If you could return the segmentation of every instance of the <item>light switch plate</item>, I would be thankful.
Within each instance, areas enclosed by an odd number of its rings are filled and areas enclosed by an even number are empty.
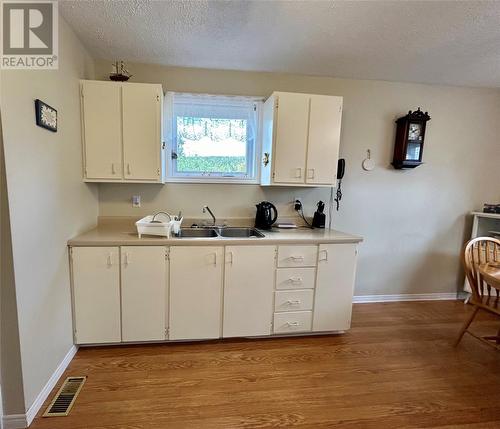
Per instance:
[[[132,205],[134,208],[138,208],[141,207],[141,196],[139,195],[136,195],[132,196]]]

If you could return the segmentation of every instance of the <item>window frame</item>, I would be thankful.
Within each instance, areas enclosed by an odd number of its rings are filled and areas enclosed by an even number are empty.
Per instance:
[[[164,136],[166,147],[165,159],[166,167],[166,183],[187,183],[256,184],[260,184],[260,167],[262,109],[264,99],[261,97],[239,96],[169,92],[165,95],[164,104]],[[174,105],[176,95],[180,99],[179,103],[184,103],[188,104],[190,99],[199,104],[214,105],[218,104],[228,106],[240,107],[249,103],[253,103],[255,107],[255,137],[252,145],[247,144],[247,159],[249,171],[253,171],[253,175],[245,176],[242,174],[228,175],[230,174],[213,174],[205,175],[198,173],[180,173],[176,172],[176,160],[171,156],[176,148],[176,117],[174,114]]]

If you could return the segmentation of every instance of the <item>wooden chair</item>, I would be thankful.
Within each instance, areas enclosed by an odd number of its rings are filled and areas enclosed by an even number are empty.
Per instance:
[[[492,263],[498,263],[500,260],[500,240],[489,237],[479,237],[469,241],[465,246],[463,252],[463,263],[467,279],[471,288],[472,292],[469,302],[473,306],[473,310],[471,314],[465,322],[456,341],[455,346],[459,344],[463,336],[466,332],[478,339],[500,350],[500,328],[496,336],[491,336],[481,337],[469,331],[469,327],[480,310],[483,310],[494,314],[500,317],[500,284],[491,280],[487,283],[481,271],[489,267],[485,264]]]

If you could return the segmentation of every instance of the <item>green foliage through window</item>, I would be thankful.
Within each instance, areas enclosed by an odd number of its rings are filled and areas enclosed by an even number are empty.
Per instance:
[[[177,171],[181,173],[199,173],[203,174],[216,173],[228,174],[233,173],[245,174],[247,170],[247,119],[239,119],[205,118],[188,116],[176,116],[177,140]]]

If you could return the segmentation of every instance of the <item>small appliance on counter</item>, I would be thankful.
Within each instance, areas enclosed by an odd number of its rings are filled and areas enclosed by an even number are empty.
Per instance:
[[[275,222],[278,216],[277,208],[271,203],[266,201],[264,201],[256,205],[257,211],[256,210],[255,226],[256,228],[265,229],[270,229]]]
[[[489,204],[485,203],[483,207],[483,212],[485,213],[500,214],[500,204]]]
[[[324,202],[320,201],[317,204],[317,209],[313,217],[312,226],[315,228],[325,228],[325,224],[326,216],[324,213],[324,209],[325,205]]]

